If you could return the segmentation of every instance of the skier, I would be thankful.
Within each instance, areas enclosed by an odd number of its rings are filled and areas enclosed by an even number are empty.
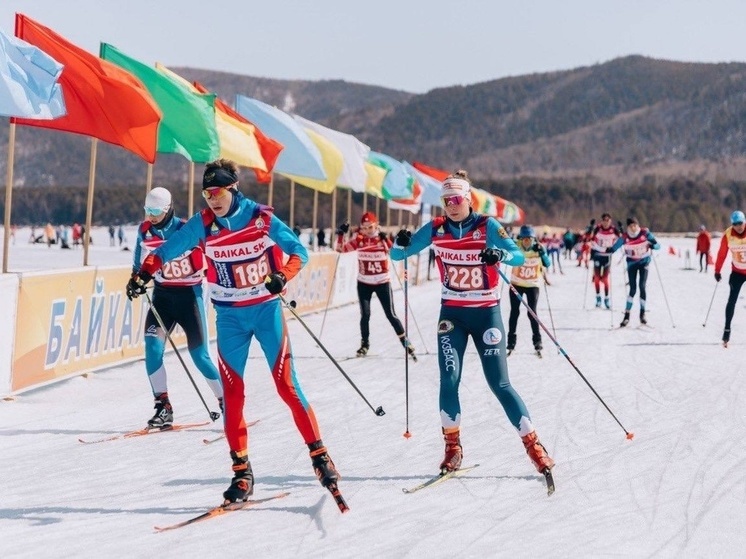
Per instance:
[[[619,327],[624,327],[628,325],[634,298],[637,290],[639,276],[639,286],[640,320],[641,324],[647,324],[646,315],[646,285],[648,274],[648,268],[652,255],[651,251],[660,249],[660,245],[650,231],[646,228],[641,228],[636,217],[631,217],[626,220],[627,226],[626,230],[607,251],[610,255],[623,245],[626,258],[629,284],[629,292],[626,300],[624,317]]]
[[[321,484],[334,492],[339,475],[322,441],[314,413],[303,392],[297,379],[286,325],[278,295],[309,259],[307,251],[290,228],[275,216],[271,207],[260,205],[244,196],[238,189],[238,169],[233,161],[221,159],[207,164],[203,176],[202,193],[208,207],[191,217],[180,230],[148,256],[138,274],[129,282],[133,290],[142,291],[160,265],[196,245],[203,247],[208,261],[207,279],[210,284],[210,296],[217,313],[218,365],[224,389],[224,426],[234,474],[229,487],[223,494],[225,502],[246,501],[253,492],[254,478],[249,458],[247,430],[243,412],[245,399],[243,378],[251,341],[255,335],[265,354],[279,395],[289,407],[298,430],[308,446],[313,468]],[[285,254],[290,257],[283,263]]]
[[[393,295],[390,280],[388,254],[392,244],[385,233],[380,231],[376,215],[370,211],[362,215],[358,234],[351,240],[344,244],[344,235],[348,233],[350,225],[346,221],[337,230],[336,251],[341,252],[357,251],[358,267],[357,289],[361,316],[360,320],[361,344],[356,356],[365,356],[369,349],[369,328],[372,294],[376,294],[386,316],[403,345],[411,356],[416,360],[413,346],[406,340],[404,328],[396,315],[393,304]]]
[[[707,273],[710,259],[711,235],[704,224],[699,226],[701,227],[696,239],[696,251],[699,256],[699,271]],[[704,266],[702,265],[704,260]]]
[[[168,261],[154,273],[153,306],[169,333],[176,324],[181,326],[186,334],[189,353],[197,367],[203,375],[222,408],[223,391],[218,372],[210,356],[208,348],[209,343],[202,285],[204,276],[205,260],[203,251],[199,248],[188,248],[175,258]],[[145,219],[139,227],[133,258],[133,275],[137,274],[143,261],[154,250],[162,244],[184,225],[184,220],[175,216],[170,191],[161,187],[155,187],[147,195],[145,201]],[[150,428],[169,429],[173,423],[173,408],[168,395],[167,374],[163,361],[166,339],[166,335],[150,308],[145,319],[145,365],[155,402],[155,415],[147,422]],[[127,296],[131,300],[138,295],[128,289]]]
[[[741,288],[746,279],[746,217],[743,211],[737,210],[731,214],[731,226],[726,229],[722,237],[715,265],[715,278],[718,283],[722,278],[721,273],[728,251],[731,251],[732,265],[731,274],[729,278],[730,293],[725,310],[725,323],[722,341],[725,347],[729,344],[731,329],[731,322],[734,315],[735,307]]]
[[[600,289],[602,283],[604,287],[604,297],[603,302],[606,309],[610,309],[610,284],[609,277],[611,262],[611,258],[606,249],[611,247],[614,243],[621,235],[621,228],[613,225],[610,214],[605,212],[602,216],[600,225],[595,225],[595,219],[591,219],[590,226],[591,260],[593,261],[594,270],[593,279],[596,295],[596,301],[595,306],[600,309],[602,301]]]
[[[539,296],[539,282],[544,276],[544,271],[550,267],[550,261],[547,251],[542,244],[537,242],[534,228],[529,225],[522,225],[517,236],[518,242],[518,247],[524,255],[524,262],[520,265],[513,266],[511,274],[511,283],[519,294],[518,297],[511,289],[509,293],[510,304],[509,327],[507,341],[508,356],[514,350],[516,343],[516,330],[521,304],[521,297],[525,294],[528,305],[535,313]],[[529,319],[532,331],[532,342],[537,355],[541,356],[540,352],[543,348],[539,324],[529,312]]]
[[[467,342],[470,335],[478,351],[487,383],[503,407],[511,423],[520,435],[529,457],[537,470],[549,477],[554,463],[538,439],[525,404],[510,383],[505,352],[504,330],[499,306],[499,263],[520,267],[525,257],[499,222],[493,218],[478,214],[471,209],[471,184],[465,171],[458,170],[443,182],[441,196],[445,216],[437,217],[419,229],[415,234],[403,229],[398,232],[390,256],[395,260],[402,260],[434,244],[437,264],[441,275],[441,308],[438,330],[440,381],[440,413],[445,444],[445,455],[440,465],[441,473],[460,469],[463,456],[460,435],[461,412],[458,392]]]

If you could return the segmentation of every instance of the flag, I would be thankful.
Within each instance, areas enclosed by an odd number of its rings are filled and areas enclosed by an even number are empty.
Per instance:
[[[338,179],[337,185],[349,188],[357,192],[364,192],[367,176],[365,166],[370,148],[351,135],[334,130],[294,114],[295,119],[303,128],[311,130],[322,136],[334,145],[343,155],[343,167],[342,172]]]
[[[365,165],[366,171],[366,176],[365,193],[372,195],[378,198],[384,199],[383,187],[387,172],[384,168],[375,165],[369,161],[366,161]]]
[[[265,135],[281,143],[284,147],[275,164],[274,171],[280,173],[287,173],[312,179],[325,181],[327,177],[323,167],[322,156],[318,149],[304,129],[288,114],[276,108],[254,99],[237,94],[236,99],[236,111],[261,129]]]
[[[65,66],[59,80],[62,87],[67,115],[54,120],[15,119],[18,124],[58,130],[91,136],[122,147],[151,163],[155,162],[157,143],[157,132],[161,114],[157,105],[148,92],[136,78],[122,69],[87,52],[71,43],[50,29],[21,14],[16,14],[16,36],[38,47]]]
[[[412,165],[417,169],[423,173],[433,178],[442,183],[451,173],[443,170],[428,166],[422,163],[418,162],[413,162]]]
[[[129,57],[110,44],[102,43],[100,53],[101,58],[105,59],[135,75],[149,91],[163,114],[158,131],[157,151],[161,153],[178,153],[193,162],[211,162],[219,157],[219,140],[215,120],[215,95],[198,93],[191,87],[163,72]]]
[[[221,139],[221,156],[243,164],[253,169],[259,183],[270,183],[273,168],[283,148],[282,144],[265,136],[258,128],[217,97],[215,101],[218,131]],[[203,93],[208,93],[207,89],[198,82],[194,82],[195,89]]]
[[[41,50],[15,37],[9,37],[0,31],[0,115],[7,116],[48,119],[57,118],[66,114],[62,90],[58,82],[63,66]]]
[[[413,190],[411,194],[408,198],[394,199],[389,200],[388,203],[389,208],[395,210],[400,209],[408,211],[416,215],[420,210],[422,206],[422,200],[423,188],[416,180],[413,184]]]
[[[306,187],[325,193],[329,193],[333,192],[338,183],[338,180],[343,169],[344,161],[343,155],[337,147],[330,141],[323,136],[310,129],[306,129],[305,132],[309,137],[321,154],[323,167],[327,178],[323,180],[311,179],[307,177],[299,176],[291,174],[279,173],[284,176]]]
[[[400,162],[385,154],[377,152],[371,151],[368,156],[368,161],[374,165],[386,170],[386,174],[383,185],[383,197],[388,200],[396,198],[407,199],[412,195],[414,180],[412,176]]]
[[[441,182],[415,168],[406,161],[402,163],[407,170],[415,179],[422,189],[422,204],[439,206],[441,203],[440,195],[442,189]]]

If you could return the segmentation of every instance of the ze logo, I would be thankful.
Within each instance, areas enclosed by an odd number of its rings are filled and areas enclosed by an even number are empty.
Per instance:
[[[498,348],[488,348],[484,350],[483,355],[486,356],[493,356],[500,355],[500,349]]]

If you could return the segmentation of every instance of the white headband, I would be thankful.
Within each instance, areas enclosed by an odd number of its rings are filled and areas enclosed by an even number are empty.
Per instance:
[[[470,190],[470,185],[468,181],[464,179],[455,177],[449,177],[443,182],[441,196],[462,195],[466,195]]]

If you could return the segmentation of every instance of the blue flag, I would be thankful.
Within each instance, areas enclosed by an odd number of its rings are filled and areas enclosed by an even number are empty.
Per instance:
[[[53,119],[64,116],[66,112],[62,89],[57,81],[62,72],[63,66],[38,48],[15,37],[8,37],[0,30],[0,115],[5,116],[44,119]]]

